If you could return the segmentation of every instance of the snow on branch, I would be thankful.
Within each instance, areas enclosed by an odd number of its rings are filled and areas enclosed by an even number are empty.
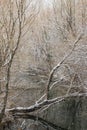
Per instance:
[[[50,86],[53,76],[55,72],[65,61],[72,53],[74,50],[76,46],[80,39],[81,41],[83,34],[83,33],[79,35],[75,41],[73,47],[69,53],[69,54],[64,57],[60,63],[59,63],[55,66],[54,67],[51,71],[49,75],[48,81],[47,85],[46,94],[47,99],[49,99],[49,96]]]
[[[10,109],[6,109],[6,112],[8,112],[12,114],[13,115],[19,113],[17,114],[22,113],[28,113],[35,112],[35,111],[40,109],[44,107],[45,106],[51,105],[52,104],[59,103],[63,101],[68,98],[76,97],[85,96],[83,95],[87,96],[87,94],[85,93],[80,93],[76,92],[76,93],[71,94],[58,97],[53,99],[47,100],[42,101],[41,103],[35,104],[29,107],[18,107]]]

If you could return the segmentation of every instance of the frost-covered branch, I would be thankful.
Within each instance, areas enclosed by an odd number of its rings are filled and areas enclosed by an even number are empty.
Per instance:
[[[50,85],[52,81],[53,76],[56,70],[60,68],[60,67],[67,59],[73,52],[77,44],[82,37],[84,35],[82,34],[81,33],[75,41],[73,47],[69,53],[69,54],[64,57],[62,61],[55,66],[51,71],[49,75],[48,81],[47,84],[47,88],[46,93],[47,95],[46,94],[48,100],[49,98]]]
[[[17,114],[22,113],[29,113],[34,112],[42,108],[42,107],[57,103],[59,103],[68,98],[77,97],[78,95],[78,97],[86,95],[84,96],[87,96],[87,94],[85,93],[79,93],[78,92],[71,94],[62,96],[49,100],[45,100],[40,103],[37,104],[37,103],[29,107],[18,107],[10,109],[6,109],[6,112],[8,112],[12,114],[13,115],[19,113]]]

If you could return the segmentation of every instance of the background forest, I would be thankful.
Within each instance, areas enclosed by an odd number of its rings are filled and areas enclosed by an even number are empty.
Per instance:
[[[86,101],[87,93],[87,0],[23,0],[0,0],[0,130],[52,130],[86,130],[87,128],[87,105]]]

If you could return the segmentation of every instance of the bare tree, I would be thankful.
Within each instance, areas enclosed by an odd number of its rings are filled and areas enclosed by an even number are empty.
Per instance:
[[[4,116],[5,111],[8,98],[9,87],[10,79],[11,68],[14,58],[19,47],[20,42],[22,37],[29,31],[29,28],[31,24],[34,20],[35,16],[37,13],[38,12],[34,13],[35,8],[34,8],[31,10],[32,3],[31,0],[27,3],[27,1],[23,0],[17,0],[15,1],[10,0],[6,1],[6,4],[1,4],[0,13],[1,14],[0,27],[1,32],[0,35],[1,40],[0,41],[0,59],[0,72],[3,68],[4,72],[4,80],[5,78],[4,85],[4,91],[5,95],[3,99],[3,105],[0,114],[0,122],[1,122]],[[30,7],[30,11],[26,20],[26,11],[29,10]],[[24,34],[23,30],[24,32],[26,29],[27,27],[27,30]],[[0,82],[1,84],[1,80]]]
[[[82,27],[83,31],[85,31],[86,23],[87,22],[86,18],[87,10],[86,11],[87,5],[85,4],[87,4],[86,0],[82,0],[81,3],[82,1]]]

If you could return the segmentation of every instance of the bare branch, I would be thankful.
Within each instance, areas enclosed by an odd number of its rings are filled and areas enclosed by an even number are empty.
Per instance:
[[[48,127],[48,126],[55,129],[56,130],[69,130],[67,129],[55,124],[45,120],[46,119],[44,119],[40,117],[39,116],[37,120],[37,116],[28,114],[22,114],[24,113],[20,114],[15,114],[14,117],[17,118],[29,119],[40,122],[40,123],[46,127]]]
[[[72,50],[70,51],[68,55],[64,57],[62,61],[55,66],[51,71],[49,77],[47,85],[46,95],[47,94],[46,96],[48,100],[49,98],[50,85],[52,81],[53,76],[56,70],[60,68],[59,67],[66,61],[64,60],[68,60],[66,59],[71,55],[75,48],[80,39],[82,38],[83,34],[80,34],[79,36],[74,43]]]
[[[29,113],[34,112],[42,108],[42,107],[50,105],[56,103],[56,102],[59,103],[68,98],[77,97],[78,95],[78,97],[86,95],[84,96],[87,96],[87,94],[85,93],[77,93],[79,92],[67,95],[62,96],[49,100],[45,100],[40,103],[32,105],[33,106],[27,107],[19,107],[10,109],[6,109],[6,112],[8,112],[12,114],[13,116],[16,112],[16,114],[19,113]]]

